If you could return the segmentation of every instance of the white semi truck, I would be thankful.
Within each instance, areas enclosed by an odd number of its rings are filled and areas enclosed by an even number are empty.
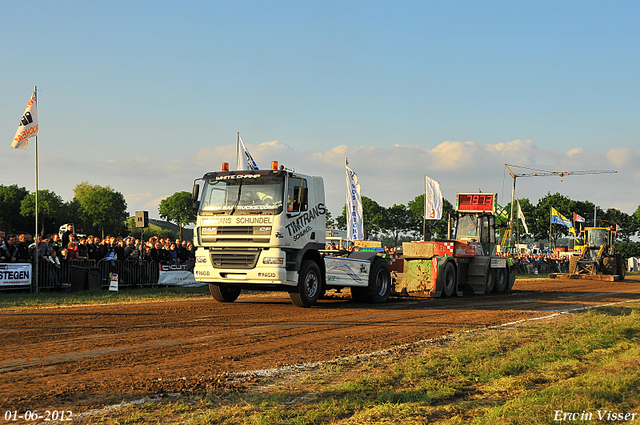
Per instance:
[[[281,167],[274,161],[270,170],[230,171],[227,163],[223,163],[223,171],[208,173],[195,181],[192,196],[198,214],[194,237],[197,248],[194,274],[197,281],[208,283],[213,297],[219,302],[234,302],[243,290],[265,290],[288,291],[293,304],[302,307],[311,307],[329,289],[350,287],[353,298],[360,301],[387,302],[391,289],[390,269],[386,261],[374,252],[365,251],[343,252],[326,250],[326,209],[322,177],[304,175]],[[201,194],[199,180],[203,183]]]

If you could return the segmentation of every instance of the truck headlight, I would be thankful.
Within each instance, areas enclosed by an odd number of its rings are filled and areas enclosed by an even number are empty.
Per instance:
[[[196,263],[205,263],[207,262],[207,258],[204,256],[196,256]]]
[[[283,264],[283,258],[277,257],[265,257],[263,260],[263,264]]]

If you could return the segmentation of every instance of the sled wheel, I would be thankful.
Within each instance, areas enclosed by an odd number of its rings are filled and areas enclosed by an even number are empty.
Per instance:
[[[487,270],[486,278],[485,283],[485,294],[488,294],[492,292],[494,288],[495,280],[495,270],[490,267]]]
[[[444,269],[443,292],[443,296],[447,297],[451,296],[454,292],[456,284],[456,275],[455,268],[451,262],[446,264]]]
[[[493,292],[497,293],[501,293],[505,291],[507,286],[508,276],[507,269],[503,268],[495,270],[495,282]]]

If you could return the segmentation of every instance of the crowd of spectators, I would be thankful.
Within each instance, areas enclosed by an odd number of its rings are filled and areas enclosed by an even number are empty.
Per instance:
[[[142,241],[133,237],[112,236],[108,235],[103,239],[91,235],[87,236],[77,236],[70,227],[61,235],[55,234],[43,238],[37,235],[37,243],[30,234],[6,235],[0,229],[0,263],[16,263],[33,262],[37,251],[38,261],[47,261],[59,266],[61,260],[93,260],[97,262],[101,260],[130,261],[138,262],[143,260],[165,265],[192,265],[195,261],[195,247],[191,241],[183,241],[179,239],[161,238],[153,236],[146,241]]]
[[[519,274],[531,274],[554,273],[569,273],[569,267],[570,257],[566,255],[562,255],[555,253],[549,255],[533,254],[524,254],[502,253],[498,255],[509,257],[513,260],[515,272]]]

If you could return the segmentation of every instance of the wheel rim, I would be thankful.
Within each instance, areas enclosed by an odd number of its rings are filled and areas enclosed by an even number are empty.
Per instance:
[[[316,294],[318,290],[318,279],[315,273],[308,273],[305,280],[305,288],[307,295],[309,298],[313,298]]]
[[[383,296],[386,294],[388,286],[388,281],[386,276],[384,272],[384,270],[379,270],[376,277],[376,284],[377,292],[379,296]]]

